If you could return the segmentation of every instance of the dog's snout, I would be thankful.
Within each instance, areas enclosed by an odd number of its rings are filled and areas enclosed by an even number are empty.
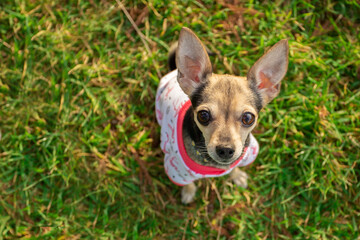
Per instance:
[[[222,159],[226,160],[231,158],[232,156],[233,158],[234,152],[235,152],[233,148],[232,148],[217,146],[216,148],[216,152],[218,156]]]

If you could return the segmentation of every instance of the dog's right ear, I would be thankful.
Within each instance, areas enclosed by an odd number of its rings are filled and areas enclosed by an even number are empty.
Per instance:
[[[288,59],[289,49],[288,42],[285,38],[276,44],[261,57],[251,68],[248,73],[247,78],[251,85],[258,90],[263,100],[263,105],[268,104],[273,98],[277,96],[280,91],[280,87],[281,81],[285,75],[287,71],[288,65]]]
[[[178,81],[180,86],[185,93],[190,96],[194,91],[194,90],[205,82],[209,74],[213,73],[212,72],[212,66],[208,55],[206,50],[204,46],[196,35],[189,29],[185,27],[181,29],[179,41],[176,53],[176,63],[178,70]]]

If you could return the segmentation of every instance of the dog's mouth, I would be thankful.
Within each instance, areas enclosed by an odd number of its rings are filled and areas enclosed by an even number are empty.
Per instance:
[[[205,146],[206,145],[200,146],[197,144],[196,143],[195,147],[197,150],[196,151],[201,157],[203,159],[201,164],[206,166],[221,167],[227,168],[237,160],[238,160],[240,156],[242,156],[243,153],[245,148],[242,149],[240,154],[237,154],[237,156],[230,159],[222,159],[216,156],[216,154],[213,158]]]
[[[249,145],[250,141],[250,134],[245,141],[245,143],[240,152],[233,157],[228,159],[223,159],[217,156],[215,152],[212,152],[208,150],[206,146],[205,148],[205,143],[203,142],[204,145],[201,147],[203,150],[207,149],[206,150],[207,151],[202,151],[201,154],[204,159],[204,162],[209,164],[205,164],[207,165],[212,165],[216,166],[227,167],[229,166],[238,160],[243,155],[246,148]]]
[[[242,156],[245,148],[243,147],[240,153],[241,154],[237,154],[233,157],[229,159],[221,159],[221,158],[217,156],[213,157],[210,156],[210,154],[209,154],[209,158],[213,159],[211,160],[213,161],[218,165],[224,166],[228,166],[232,164]]]

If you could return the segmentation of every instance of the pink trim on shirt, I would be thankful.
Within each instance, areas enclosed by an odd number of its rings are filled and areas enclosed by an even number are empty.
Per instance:
[[[180,184],[176,182],[171,179],[169,174],[166,168],[165,169],[166,174],[171,182],[178,186],[186,186],[184,184]]]
[[[182,136],[182,128],[185,115],[187,111],[191,105],[191,101],[189,99],[183,106],[180,110],[179,113],[177,125],[177,139],[179,151],[182,158],[187,167],[193,171],[199,174],[208,175],[218,175],[222,174],[228,170],[222,169],[221,169],[209,166],[204,166],[197,163],[190,158],[187,153],[184,144]],[[238,165],[239,163],[243,158],[248,148],[246,147],[245,146],[243,153],[239,158],[238,160],[231,164],[230,168],[232,168]]]

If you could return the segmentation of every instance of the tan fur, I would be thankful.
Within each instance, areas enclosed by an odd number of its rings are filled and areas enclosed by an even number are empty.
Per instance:
[[[245,188],[247,188],[248,184],[247,183],[248,176],[245,172],[240,170],[239,168],[235,168],[230,174],[230,180],[231,180],[238,186]]]
[[[255,126],[255,124],[250,127],[244,127],[241,122],[241,117],[244,112],[250,112],[254,114],[257,121],[257,112],[253,106],[253,96],[251,91],[247,86],[246,78],[242,77],[237,77],[229,75],[220,75],[214,74],[208,79],[209,83],[204,90],[203,95],[204,99],[201,105],[194,109],[194,119],[202,132],[205,139],[209,154],[214,160],[225,168],[229,167],[230,164],[240,157],[246,139],[248,135]],[[216,154],[215,147],[221,144],[222,146],[235,147],[235,152],[232,158],[225,164],[223,162]],[[206,110],[211,112],[213,120],[208,126],[204,126],[198,123],[196,116],[198,111]],[[228,141],[221,140],[228,137]],[[219,168],[219,165],[214,166]]]
[[[185,185],[182,189],[182,200],[181,198],[182,203],[187,204],[193,201],[196,191],[196,185],[193,183],[189,183],[191,184]]]

